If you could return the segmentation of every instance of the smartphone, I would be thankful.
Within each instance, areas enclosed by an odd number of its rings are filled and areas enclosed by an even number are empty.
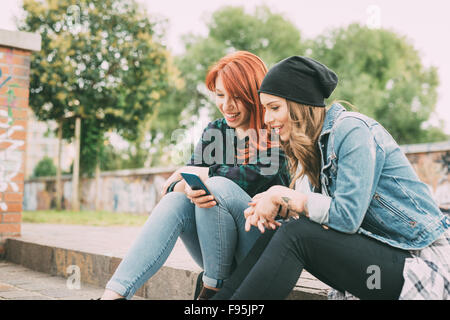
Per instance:
[[[211,194],[205,185],[202,181],[197,175],[189,173],[181,173],[181,175],[186,182],[187,183],[188,183],[192,190],[203,190],[207,193],[204,195],[211,195]]]

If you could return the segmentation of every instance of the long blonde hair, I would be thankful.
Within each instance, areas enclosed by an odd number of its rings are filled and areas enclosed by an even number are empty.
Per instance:
[[[347,105],[347,109],[354,111],[358,109],[346,100],[334,100],[324,108],[305,105],[288,100],[287,101],[289,113],[289,120],[291,124],[291,132],[289,140],[281,143],[288,159],[290,175],[293,177],[290,184],[290,188],[294,188],[297,179],[306,175],[313,186],[319,187],[319,180],[321,165],[320,152],[318,142],[325,118],[326,112],[334,103],[343,103]],[[297,171],[300,163],[301,170]]]
[[[291,124],[291,132],[289,140],[282,143],[283,148],[286,154],[288,161],[290,174],[292,178],[290,188],[293,188],[297,179],[306,175],[313,186],[318,187],[321,163],[320,158],[320,152],[317,142],[321,132],[325,117],[326,112],[326,108],[309,106],[286,100],[289,112],[289,120]],[[301,167],[298,173],[299,163]]]

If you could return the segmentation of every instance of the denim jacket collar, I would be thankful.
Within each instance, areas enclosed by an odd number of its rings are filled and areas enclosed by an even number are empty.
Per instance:
[[[342,112],[346,111],[346,109],[341,105],[337,103],[334,103],[326,113],[323,126],[321,132],[320,137],[319,139],[330,132],[336,120]]]

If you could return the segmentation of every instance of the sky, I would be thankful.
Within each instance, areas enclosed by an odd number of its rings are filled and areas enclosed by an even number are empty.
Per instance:
[[[274,12],[282,14],[299,28],[304,38],[312,38],[332,28],[343,27],[355,22],[373,27],[380,27],[394,31],[407,38],[419,52],[424,65],[437,67],[440,80],[440,85],[438,89],[438,100],[435,113],[429,121],[434,124],[439,120],[445,120],[445,132],[450,134],[450,43],[449,39],[450,27],[450,20],[447,16],[450,12],[450,1],[446,0],[335,0],[244,0],[137,0],[145,6],[150,14],[168,19],[169,27],[167,34],[167,44],[173,53],[177,54],[182,52],[181,35],[188,33],[205,35],[207,31],[205,24],[208,15],[225,5],[237,5],[244,6],[248,12],[252,12],[255,6],[265,4]],[[21,0],[0,0],[1,7],[0,14],[0,29],[16,30],[13,16],[20,15]]]

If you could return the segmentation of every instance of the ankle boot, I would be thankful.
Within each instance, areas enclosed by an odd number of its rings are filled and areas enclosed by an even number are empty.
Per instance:
[[[203,286],[197,299],[198,300],[208,300],[212,298],[218,291],[211,289],[207,288]]]
[[[202,282],[203,272],[204,274],[203,270],[198,276],[197,278],[195,290],[194,295],[194,300],[198,300],[197,299],[203,286],[203,280]]]

